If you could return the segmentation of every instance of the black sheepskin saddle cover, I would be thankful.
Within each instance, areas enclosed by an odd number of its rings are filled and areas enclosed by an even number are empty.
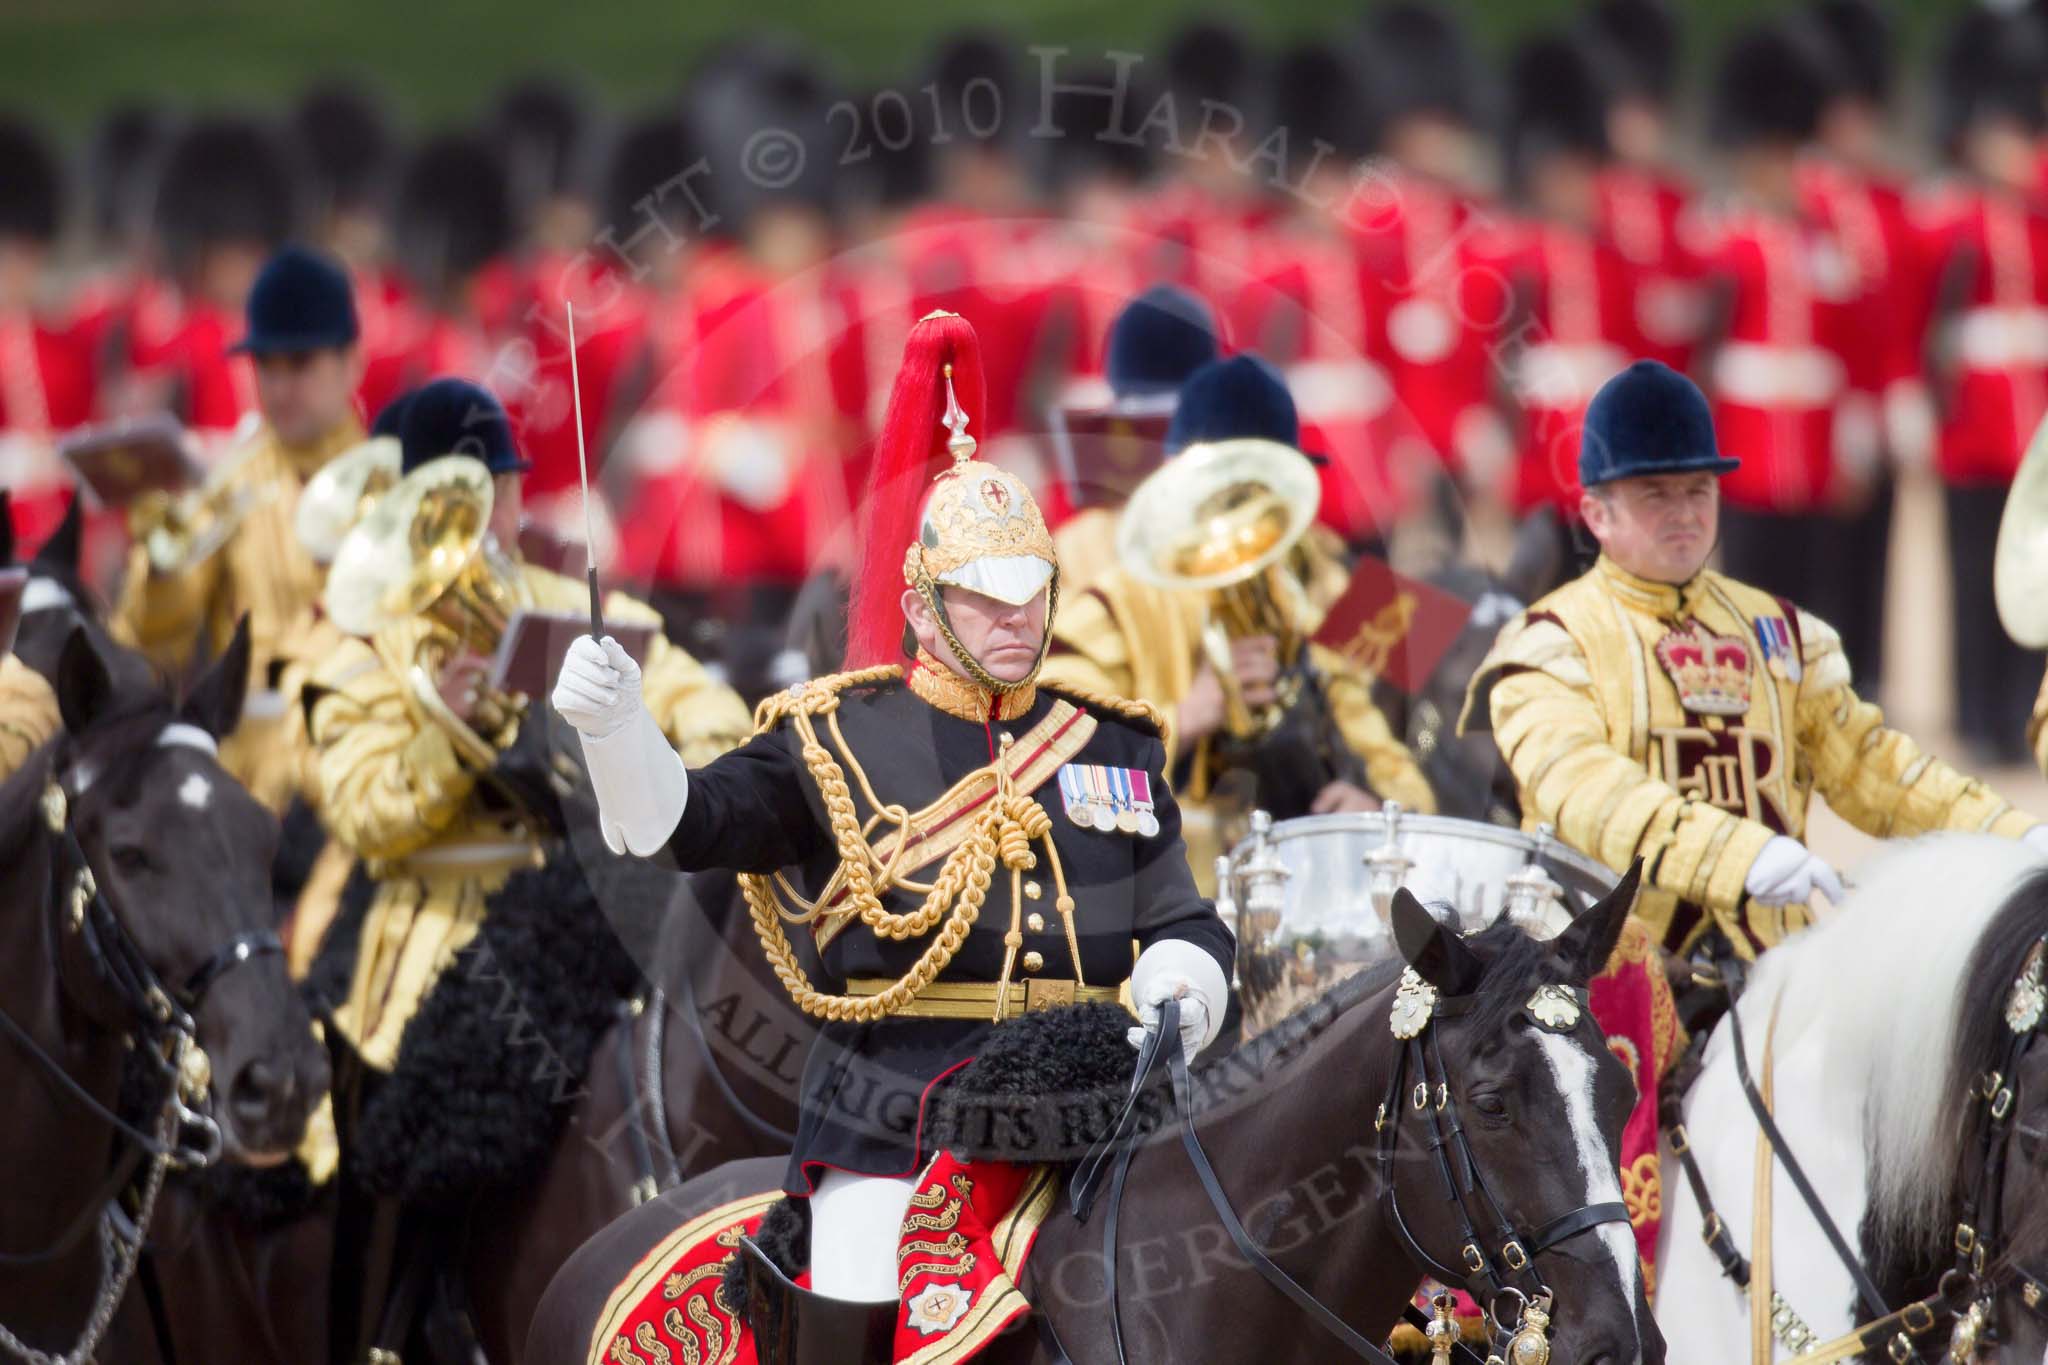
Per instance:
[[[543,868],[518,872],[490,899],[480,932],[443,971],[403,1035],[395,1067],[364,1104],[353,1143],[356,1166],[366,1187],[409,1203],[430,1204],[463,1201],[486,1189],[519,1184],[541,1172],[578,1097],[596,1045],[640,980],[639,970],[613,933],[579,863],[560,855]],[[673,879],[607,877],[605,895],[665,895]]]
[[[926,1117],[932,1145],[967,1160],[1035,1164],[1076,1162],[1108,1137],[1128,1099],[1138,1056],[1126,1037],[1133,1018],[1118,1005],[1092,1004],[1029,1013],[997,1025],[974,1059],[937,1086]]]
[[[925,1116],[932,1146],[966,1160],[1061,1165],[1076,1162],[1109,1137],[1129,1097],[1138,1056],[1126,1037],[1133,1017],[1116,1005],[1093,1004],[1033,1012],[997,1025],[974,1058],[935,1088]],[[784,1199],[770,1209],[753,1239],[771,1262],[793,1279],[808,1268],[810,1213],[807,1200]],[[744,1267],[737,1256],[726,1267],[720,1298],[743,1312],[746,1295]],[[1144,1127],[1156,1126],[1154,1113]]]

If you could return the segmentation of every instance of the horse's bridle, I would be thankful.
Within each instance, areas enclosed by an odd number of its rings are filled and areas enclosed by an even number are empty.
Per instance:
[[[2014,1128],[2012,1118],[2017,1105],[2016,1077],[2028,1051],[2040,1037],[2043,1017],[2048,1015],[2048,983],[2044,983],[2044,960],[2048,960],[2048,934],[2037,939],[2009,993],[2004,1016],[2008,1032],[1996,1067],[1982,1076],[1967,1094],[1976,1131],[1978,1161],[1974,1178],[1962,1196],[1953,1239],[1956,1261],[1948,1276],[1969,1276],[1977,1290],[1968,1310],[1958,1314],[1951,1342],[1951,1359],[1968,1360],[1976,1346],[1997,1344],[1996,1299],[2001,1290],[2011,1290],[2021,1307],[2048,1323],[2048,1279],[2014,1262],[2003,1261],[1987,1266],[2000,1244],[2006,1165]]]
[[[1609,1222],[1629,1223],[1626,1206],[1616,1202],[1585,1205],[1552,1220],[1527,1238],[1518,1233],[1487,1189],[1452,1101],[1433,1021],[1469,1012],[1477,998],[1442,999],[1411,970],[1404,974],[1395,1009],[1394,1033],[1405,1042],[1376,1119],[1381,1198],[1390,1221],[1408,1254],[1432,1276],[1479,1296],[1493,1329],[1492,1351],[1483,1359],[1457,1339],[1447,1296],[1440,1296],[1435,1319],[1406,1304],[1403,1318],[1463,1365],[1548,1365],[1551,1295],[1533,1269],[1532,1257],[1574,1236]],[[1400,1365],[1390,1354],[1364,1337],[1272,1260],[1243,1227],[1195,1131],[1192,1085],[1178,1029],[1178,1001],[1168,1000],[1144,1042],[1134,1089],[1109,1139],[1076,1169],[1070,1195],[1075,1218],[1085,1222],[1103,1188],[1104,1166],[1110,1169],[1104,1232],[1104,1276],[1118,1361],[1125,1361],[1117,1287],[1117,1224],[1125,1178],[1141,1139],[1140,1122],[1147,1093],[1162,1070],[1170,1077],[1174,1106],[1180,1111],[1182,1142],[1210,1203],[1236,1248],[1250,1266],[1356,1357],[1375,1365]],[[1419,1247],[1400,1214],[1392,1178],[1405,1076],[1411,1060],[1417,1076],[1414,1107],[1427,1116],[1439,1174],[1462,1222],[1465,1269],[1451,1268]],[[1569,1005],[1575,1027],[1580,1002],[1566,987],[1544,986],[1524,1007],[1535,1026],[1567,1032],[1558,1022]],[[1467,1199],[1483,1199],[1497,1234],[1498,1253],[1476,1234]],[[1513,1325],[1502,1322],[1497,1310],[1508,1295],[1520,1300]],[[1427,1035],[1437,1081],[1432,1092],[1422,1040]]]
[[[1731,998],[1727,1013],[1737,1080],[1764,1138],[1852,1281],[1867,1321],[1833,1341],[1822,1343],[1810,1333],[1800,1353],[1820,1363],[1879,1353],[1897,1365],[1915,1365],[1944,1314],[1953,1322],[1944,1361],[1972,1361],[1977,1347],[1996,1342],[1996,1297],[2000,1287],[2014,1287],[2024,1308],[2048,1321],[2048,1280],[2013,1264],[1986,1266],[1997,1243],[2018,1065],[2036,1038],[2048,1003],[2048,988],[2042,981],[2048,934],[2036,943],[2008,997],[2005,1014],[2009,1032],[1998,1067],[1978,1079],[1965,1099],[1978,1113],[1979,1162],[1975,1177],[1962,1199],[1953,1237],[1955,1260],[1932,1293],[1892,1311],[1833,1220],[1790,1148],[1750,1074],[1746,1041],[1737,1001]],[[1661,1117],[1705,1221],[1703,1236],[1725,1276],[1740,1288],[1750,1284],[1751,1262],[1737,1250],[1712,1202],[1673,1095]],[[1726,990],[1725,979],[1696,973],[1696,981]],[[1808,1331],[1787,1306],[1784,1311],[1800,1332]]]
[[[166,1169],[201,1169],[218,1160],[222,1145],[221,1129],[204,1110],[210,1090],[210,1066],[198,1043],[194,1016],[212,985],[235,965],[284,950],[274,931],[247,931],[219,946],[176,988],[166,988],[100,889],[70,821],[70,800],[54,778],[41,798],[41,814],[53,844],[48,908],[57,921],[55,941],[76,940],[94,980],[114,1001],[112,1014],[82,999],[79,1006],[92,1018],[127,1038],[157,1069],[166,1091],[155,1134],[135,1125],[93,1096],[2,1007],[0,1029],[72,1099],[125,1143],[106,1178],[50,1246],[28,1253],[0,1252],[0,1269],[44,1265],[68,1253],[95,1228],[102,1229],[101,1286],[83,1334],[72,1350],[60,1356],[30,1348],[0,1326],[0,1346],[37,1365],[87,1359],[103,1334],[133,1272]],[[152,1160],[130,1240],[109,1232],[108,1214],[146,1156]]]
[[[1551,1355],[1547,1333],[1555,1297],[1533,1267],[1534,1256],[1607,1223],[1631,1224],[1624,1202],[1589,1203],[1558,1216],[1526,1235],[1514,1225],[1486,1183],[1458,1110],[1442,1054],[1438,1020],[1468,1015],[1478,1005],[1478,996],[1443,997],[1411,969],[1403,975],[1394,1006],[1394,1032],[1404,1042],[1375,1120],[1382,1205],[1389,1223],[1408,1253],[1438,1281],[1462,1287],[1481,1304],[1493,1331],[1496,1349],[1509,1365],[1545,1365]],[[1448,1265],[1421,1245],[1402,1214],[1394,1171],[1403,1119],[1412,1111],[1426,1126],[1425,1144],[1459,1228],[1459,1266]],[[1538,989],[1520,1011],[1531,1027],[1560,1035],[1575,1031],[1586,1008],[1572,988],[1548,984]],[[1517,1302],[1512,1316],[1500,1310],[1510,1297]]]

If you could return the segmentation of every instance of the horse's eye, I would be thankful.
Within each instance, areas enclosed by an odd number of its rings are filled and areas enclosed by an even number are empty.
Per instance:
[[[114,847],[111,852],[112,861],[117,871],[126,875],[138,875],[148,870],[151,864],[148,853],[138,846],[123,844]]]
[[[1509,1112],[1505,1101],[1499,1094],[1492,1092],[1482,1092],[1472,1096],[1472,1105],[1476,1111],[1487,1116],[1497,1118],[1505,1118]]]

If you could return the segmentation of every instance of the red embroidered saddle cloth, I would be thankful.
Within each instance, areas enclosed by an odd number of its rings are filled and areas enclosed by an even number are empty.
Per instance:
[[[1015,1285],[1039,1228],[1055,1204],[1059,1183],[1056,1169],[992,1163],[964,1164],[943,1153],[930,1162],[910,1200],[898,1247],[899,1308],[894,1355],[898,1365],[954,1365],[968,1360],[1031,1306]],[[755,1365],[756,1357],[743,1324],[718,1296],[726,1265],[782,1195],[769,1191],[723,1205],[681,1226],[655,1247],[613,1291],[594,1329],[589,1358],[593,1365],[670,1365],[676,1361],[701,1361],[705,1365]]]
[[[1606,968],[1590,982],[1589,1004],[1613,1054],[1628,1068],[1639,1098],[1624,1128],[1618,1166],[1622,1193],[1641,1256],[1646,1291],[1653,1294],[1656,1285],[1654,1259],[1662,1212],[1658,1109],[1661,1081],[1678,1052],[1681,1038],[1675,1003],[1652,936],[1639,920],[1630,918]],[[1418,1306],[1427,1308],[1433,1283],[1416,1296]],[[1476,1318],[1477,1308],[1461,1298],[1460,1310]]]

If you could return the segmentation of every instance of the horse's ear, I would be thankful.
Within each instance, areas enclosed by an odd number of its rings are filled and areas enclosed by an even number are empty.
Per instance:
[[[1635,904],[1642,868],[1642,859],[1638,857],[1611,893],[1582,914],[1555,940],[1554,950],[1569,979],[1576,983],[1587,982],[1604,969],[1614,951],[1628,916]]]
[[[75,737],[84,734],[107,710],[113,698],[114,688],[109,667],[82,624],[73,626],[67,635],[59,661],[56,689],[62,721],[67,732]]]
[[[35,553],[33,564],[50,569],[65,577],[76,577],[80,563],[82,536],[82,496],[74,492],[58,527]]]
[[[239,722],[248,684],[250,646],[248,617],[246,612],[240,619],[228,647],[199,678],[187,695],[180,709],[181,719],[197,726],[218,739],[223,739],[235,729]]]
[[[1522,520],[1516,530],[1510,559],[1501,581],[1504,589],[1525,604],[1538,601],[1565,578],[1567,532],[1556,512],[1546,506],[1533,512]]]
[[[1483,963],[1466,945],[1455,929],[1434,918],[1405,887],[1395,891],[1390,911],[1397,945],[1404,959],[1419,975],[1447,996],[1465,996],[1475,990],[1483,974]]]

